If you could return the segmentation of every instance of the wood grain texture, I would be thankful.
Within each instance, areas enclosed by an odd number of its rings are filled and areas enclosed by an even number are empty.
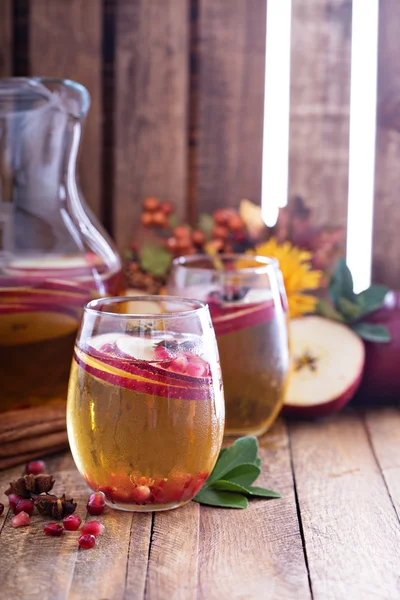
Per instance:
[[[79,162],[80,181],[84,195],[91,209],[99,216],[101,211],[101,188],[100,183],[101,167],[102,125],[101,90],[101,79],[102,57],[101,51],[102,35],[102,0],[32,0],[30,4],[30,53],[31,75],[38,76],[68,78],[77,81],[87,87],[91,96],[91,105],[85,125]]]
[[[169,598],[176,600],[196,600],[197,596],[199,531],[200,507],[197,503],[192,502],[178,510],[164,513],[156,513],[154,517],[154,525],[148,570],[148,578],[146,592],[146,599],[151,600],[163,600]]]
[[[327,224],[345,227],[347,219],[349,121],[351,29],[351,3],[344,0],[293,0],[292,8],[291,93],[289,179],[289,195],[301,195],[313,210],[313,221],[317,224]]]
[[[116,26],[115,169],[114,220],[114,233],[120,249],[126,249],[132,240],[138,227],[142,201],[150,194],[175,203],[178,215],[184,217],[186,212],[187,171],[187,148],[188,24],[188,0],[119,0],[117,7]]]
[[[2,0],[0,3],[0,77],[11,76],[12,54],[12,9],[11,0]]]
[[[400,520],[400,410],[397,408],[386,408],[378,410],[368,411],[366,415],[366,425],[370,436],[371,442],[375,455],[383,474],[391,498]]]
[[[374,219],[373,254],[373,281],[383,283],[396,289],[400,288],[400,271],[398,259],[400,252],[400,241],[398,233],[400,225],[400,217],[398,191],[400,184],[400,67],[398,58],[400,50],[400,6],[397,0],[386,0],[380,3],[379,33],[378,76],[378,92],[376,154]]]
[[[221,599],[257,599],[280,600],[284,598],[297,598],[305,600],[311,597],[309,587],[306,567],[297,517],[287,433],[283,422],[278,422],[271,431],[260,440],[261,446],[260,453],[263,459],[263,472],[257,483],[281,492],[284,498],[276,500],[252,500],[247,510],[219,509],[202,506],[200,525],[199,571],[199,598],[206,600]]]
[[[242,198],[247,198],[260,203],[261,191],[262,136],[263,118],[266,18],[266,0],[200,0],[198,38],[199,42],[198,121],[198,195],[197,202],[199,211],[207,212],[224,205],[237,207]]]
[[[400,581],[398,576],[400,569],[399,522],[386,488],[382,475],[374,457],[362,419],[353,414],[344,414],[326,421],[294,424],[290,426],[290,432],[294,471],[314,600],[325,600],[351,598],[362,598],[366,600],[374,598],[397,598],[400,594]]]

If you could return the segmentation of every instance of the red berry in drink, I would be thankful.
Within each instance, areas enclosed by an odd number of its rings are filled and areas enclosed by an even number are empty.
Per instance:
[[[80,517],[76,514],[72,514],[65,517],[64,516],[63,523],[64,529],[68,531],[76,531],[78,530],[80,526],[82,521]]]
[[[0,516],[3,514],[4,510],[4,506],[1,502],[0,504]]]
[[[86,534],[81,536],[80,536],[78,540],[78,543],[81,548],[88,549],[93,548],[96,542],[96,539],[94,535],[90,534]]]
[[[163,346],[157,346],[155,349],[155,355],[157,360],[170,360],[171,358],[171,356],[168,350]]]
[[[105,529],[104,525],[98,521],[93,520],[86,523],[82,526],[81,531],[82,535],[90,534],[96,537],[104,533]]]
[[[90,495],[87,504],[87,511],[90,513],[88,514],[96,516],[99,515],[104,511],[105,505],[105,497],[102,492],[98,492]]]
[[[189,362],[189,363],[186,369],[186,374],[190,376],[197,377],[202,377],[205,371],[205,366],[199,363]]]
[[[57,537],[59,537],[63,535],[64,529],[60,524],[56,523],[50,523],[45,526],[43,532],[44,530],[45,535]]]
[[[20,512],[24,512],[28,514],[28,515],[32,515],[32,514],[34,510],[34,504],[32,500],[23,498],[21,499],[20,499],[16,505],[14,512],[15,514],[19,514]]]
[[[30,524],[30,516],[25,512],[21,512],[14,516],[11,521],[11,525],[16,528],[18,527],[25,526]]]
[[[138,485],[134,490],[132,494],[132,497],[135,503],[141,504],[145,503],[149,498],[151,494],[151,492],[150,488],[146,485]]]
[[[188,361],[185,355],[184,354],[180,354],[179,356],[174,359],[171,363],[169,369],[177,373],[185,373],[187,365],[188,365]]]
[[[45,464],[42,460],[39,460],[35,461],[31,461],[26,464],[25,471],[26,474],[30,474],[37,475],[45,472]]]
[[[13,513],[15,514],[16,506],[21,499],[23,499],[22,497],[17,495],[13,493],[8,496],[9,505]]]

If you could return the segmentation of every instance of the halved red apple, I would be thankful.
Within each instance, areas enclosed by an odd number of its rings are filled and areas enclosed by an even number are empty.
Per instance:
[[[317,316],[308,316],[292,320],[290,324],[290,335],[292,354],[292,372],[285,399],[283,414],[287,416],[317,418],[329,415],[339,410],[349,402],[354,395],[360,383],[363,371],[365,358],[365,351],[363,342],[351,329],[339,323]]]

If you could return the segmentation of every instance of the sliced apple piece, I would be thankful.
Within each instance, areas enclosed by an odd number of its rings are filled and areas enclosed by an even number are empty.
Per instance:
[[[351,329],[346,326],[318,316],[310,316],[291,320],[290,326],[290,335],[292,351],[292,372],[285,399],[283,414],[287,416],[317,418],[329,415],[339,410],[350,401],[359,386],[363,371],[365,359],[365,351],[363,342]]]
[[[143,361],[153,361],[157,360],[155,353],[154,342],[151,338],[143,338],[136,336],[125,335],[117,338],[115,344],[117,351],[122,358],[128,358]]]

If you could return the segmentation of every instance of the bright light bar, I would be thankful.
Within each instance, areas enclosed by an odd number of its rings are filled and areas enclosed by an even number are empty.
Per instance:
[[[353,0],[351,64],[350,115],[349,178],[347,233],[347,263],[353,275],[355,293],[359,292],[370,286],[371,280],[374,187],[377,83],[378,28],[379,0]]]
[[[291,0],[268,0],[267,5],[265,78],[264,97],[263,151],[262,158],[262,192],[261,197],[262,217],[267,226],[275,225],[278,215],[278,208],[287,205],[288,187],[289,126],[290,96],[290,67],[291,45],[291,16],[292,4]]]

